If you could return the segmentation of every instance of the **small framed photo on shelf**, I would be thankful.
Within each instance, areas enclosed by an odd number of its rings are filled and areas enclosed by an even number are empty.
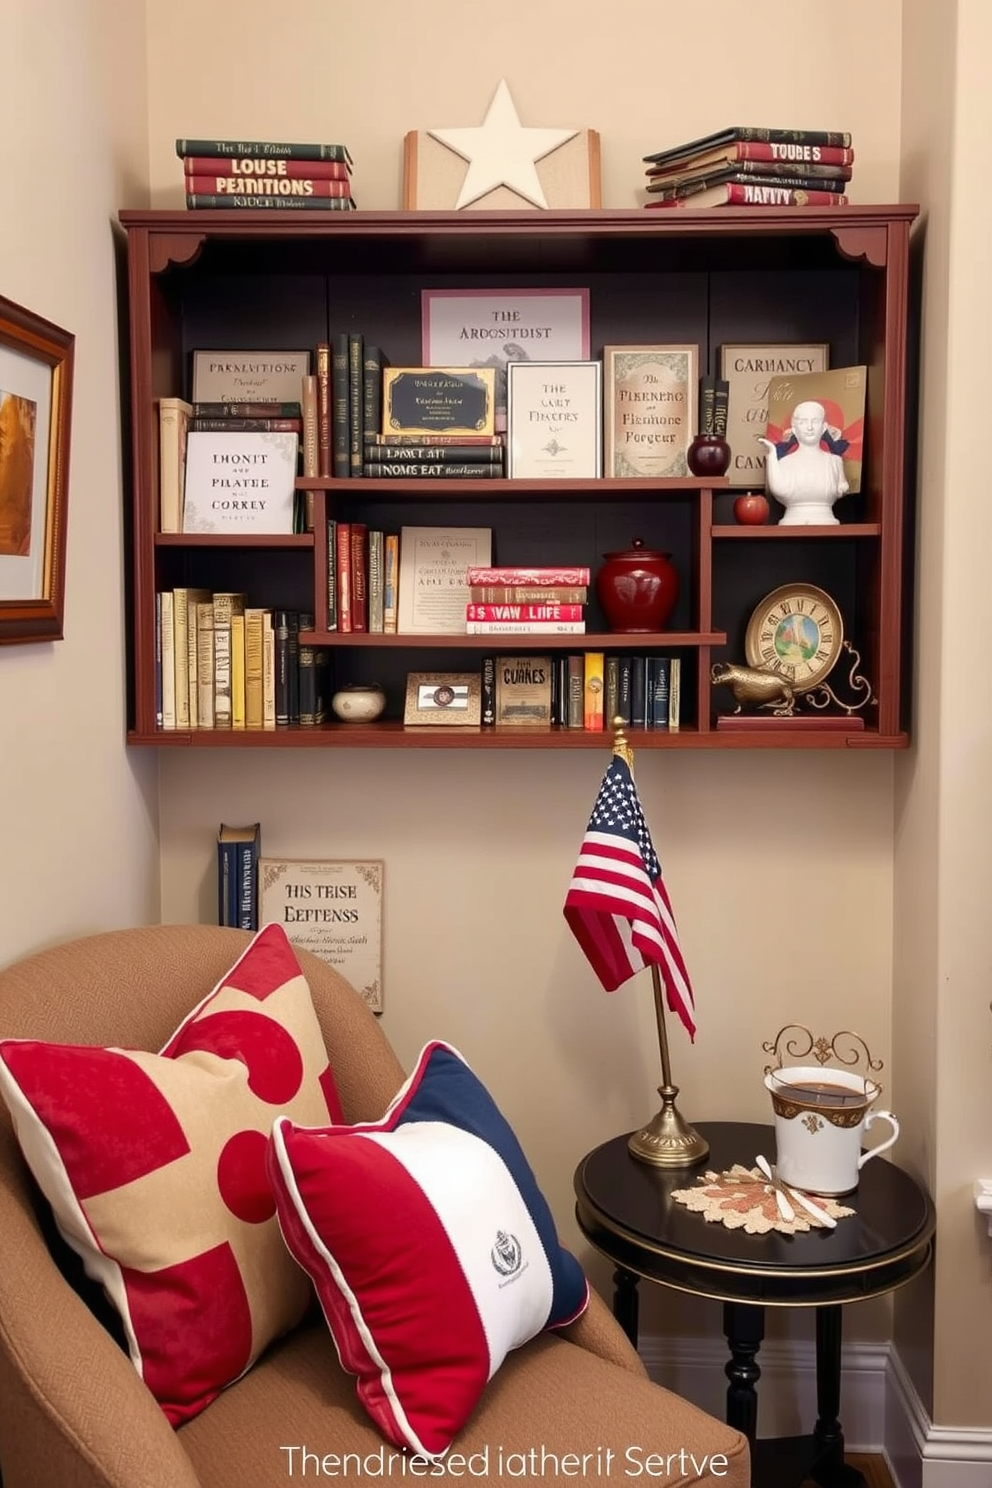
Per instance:
[[[506,430],[506,377],[508,365],[520,361],[588,360],[590,356],[590,293],[588,288],[549,288],[541,289],[427,289],[422,291],[422,356],[426,366],[467,365],[496,369],[496,427],[501,432]]]
[[[608,345],[603,348],[605,458],[604,473],[609,478],[676,478],[688,475],[687,451],[696,431],[699,346],[693,344],[645,345]]]
[[[311,372],[310,350],[229,350],[195,349],[192,354],[192,401],[235,403],[260,402],[301,402],[303,377]]]
[[[507,473],[510,478],[551,479],[598,478],[602,473],[602,367],[598,361],[556,361],[552,362],[510,362],[508,369],[508,400]]]
[[[481,721],[481,676],[475,673],[408,673],[404,718],[404,725],[479,725]]]

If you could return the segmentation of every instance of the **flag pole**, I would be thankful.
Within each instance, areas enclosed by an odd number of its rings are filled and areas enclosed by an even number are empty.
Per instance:
[[[664,992],[658,964],[652,963],[651,971],[663,1084],[657,1089],[662,1102],[661,1108],[648,1124],[631,1135],[627,1144],[632,1156],[641,1161],[662,1168],[676,1169],[692,1166],[704,1160],[709,1155],[709,1145],[692,1126],[685,1121],[677,1107],[679,1088],[672,1084]],[[613,720],[614,736],[613,754],[623,759],[633,775],[633,751],[623,731],[623,720],[617,717]]]

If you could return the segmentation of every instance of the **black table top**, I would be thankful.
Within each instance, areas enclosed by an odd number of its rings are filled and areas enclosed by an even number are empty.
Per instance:
[[[936,1217],[929,1197],[909,1174],[882,1157],[865,1164],[855,1193],[838,1200],[857,1212],[839,1220],[836,1227],[788,1236],[774,1230],[760,1236],[712,1222],[670,1199],[673,1190],[693,1187],[705,1171],[723,1171],[738,1162],[752,1167],[757,1153],[774,1158],[774,1128],[769,1125],[724,1122],[695,1124],[710,1145],[709,1158],[692,1168],[670,1170],[643,1163],[629,1154],[626,1133],[607,1142],[583,1157],[575,1173],[576,1213],[581,1230],[596,1248],[624,1269],[670,1286],[713,1297],[772,1305],[817,1305],[854,1300],[894,1289],[925,1268],[931,1252]]]

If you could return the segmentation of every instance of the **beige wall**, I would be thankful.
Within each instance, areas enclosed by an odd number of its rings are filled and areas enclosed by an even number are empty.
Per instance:
[[[4,84],[0,88],[0,159],[3,163],[4,203],[0,228],[0,293],[76,333],[69,495],[65,641],[0,649],[0,761],[6,786],[0,820],[0,962],[78,933],[155,918],[157,907],[157,807],[154,760],[129,758],[124,747],[124,655],[120,448],[115,281],[111,223],[122,199],[139,200],[147,152],[143,21],[141,7],[101,0],[0,0]]]
[[[992,46],[992,15],[983,0],[963,0],[938,12],[921,0],[905,6],[904,181],[927,207],[920,448],[920,587],[919,728],[914,756],[897,766],[895,1021],[900,1074],[899,1101],[914,1116],[906,1148],[933,1186],[940,1219],[932,1351],[920,1337],[916,1317],[900,1306],[896,1331],[925,1399],[932,1357],[933,1419],[949,1425],[989,1424],[987,1381],[992,1365],[992,1338],[974,1322],[992,1307],[992,1271],[986,1227],[973,1210],[973,1179],[989,1172],[992,1101],[988,967],[992,958],[992,923],[988,911],[988,833],[992,796],[988,765],[992,720],[992,693],[959,643],[961,598],[982,588],[992,513],[974,473],[983,453],[981,413],[964,391],[984,377],[985,354],[977,329],[992,322],[987,256],[992,207],[973,186],[991,121],[984,63]]]
[[[264,848],[272,853],[382,857],[386,864],[386,1030],[407,1062],[428,1036],[451,1038],[490,1080],[514,1120],[571,1241],[571,1171],[587,1147],[647,1119],[657,1105],[658,1057],[649,978],[608,998],[597,986],[565,927],[560,906],[605,760],[604,754],[472,754],[164,752],[161,764],[163,916],[170,921],[213,914],[213,836],[218,820],[262,820]],[[840,67],[820,66],[807,27],[783,27],[780,5],[751,0],[746,27],[733,0],[715,0],[708,9],[705,73],[696,13],[634,0],[625,7],[623,35],[651,39],[651,46],[623,44],[615,12],[601,5],[513,0],[495,10],[446,2],[430,6],[301,3],[285,31],[268,25],[269,9],[255,0],[234,4],[178,0],[149,10],[151,196],[157,206],[181,204],[181,166],[173,150],[178,135],[343,140],[356,156],[356,199],[368,209],[399,206],[401,143],[407,129],[480,121],[499,78],[505,74],[524,123],[597,127],[603,137],[605,203],[633,207],[644,175],[641,154],[727,121],[850,128],[859,149],[856,196],[863,201],[895,200],[898,185],[900,4],[841,4],[831,15],[832,35],[858,35]],[[765,1118],[761,1041],[795,1019],[829,1031],[854,1026],[890,1061],[892,762],[889,756],[756,754],[642,754],[637,763],[638,784],[662,855],[697,989],[700,1028],[695,1049],[673,1032],[674,1069],[690,1116]],[[266,30],[266,66],[239,70],[236,98],[218,90],[216,60],[234,41]],[[647,1291],[644,1326],[712,1327],[712,1312]],[[772,885],[800,872],[811,913],[785,925],[768,908]],[[888,1312],[856,1307],[849,1318],[850,1334],[888,1332]],[[607,1271],[583,1251],[601,1281]]]

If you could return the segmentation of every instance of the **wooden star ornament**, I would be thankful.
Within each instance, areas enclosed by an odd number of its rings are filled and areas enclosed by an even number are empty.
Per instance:
[[[480,125],[436,128],[407,134],[405,142],[404,206],[423,209],[508,208],[590,207],[600,205],[599,166],[599,140],[594,131],[571,128],[532,127],[522,124],[505,79],[501,79]]]
[[[536,162],[575,136],[578,130],[525,127],[521,123],[506,82],[502,78],[481,126],[428,130],[431,136],[463,157],[470,163],[455,209],[461,209],[500,185],[505,185],[538,207],[546,208],[548,203],[536,171]]]

